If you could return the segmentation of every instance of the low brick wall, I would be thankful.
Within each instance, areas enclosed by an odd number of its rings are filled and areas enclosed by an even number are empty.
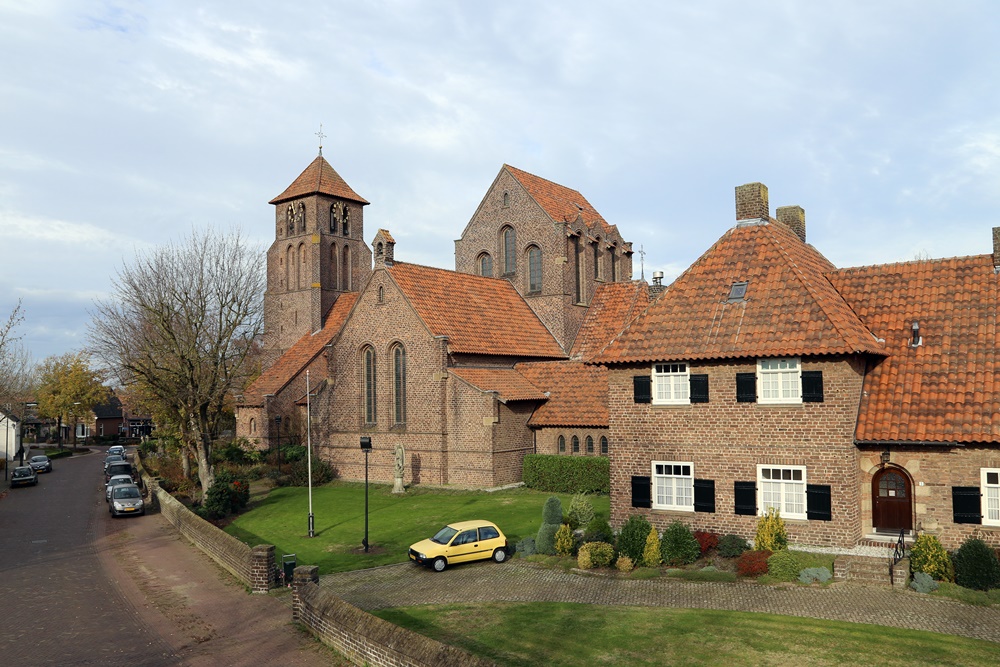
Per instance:
[[[496,663],[472,655],[458,648],[444,644],[397,626],[353,606],[318,585],[318,568],[314,566],[302,566],[295,569],[293,584],[293,617],[326,644],[334,648],[355,664],[376,667],[496,667]]]

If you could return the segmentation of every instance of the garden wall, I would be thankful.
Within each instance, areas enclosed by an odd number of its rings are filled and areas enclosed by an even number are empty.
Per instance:
[[[293,619],[305,626],[324,643],[332,647],[356,664],[377,667],[495,667],[496,663],[472,655],[458,648],[446,645],[390,623],[351,605],[318,585],[318,568],[314,566],[302,566],[295,569],[294,580]]]

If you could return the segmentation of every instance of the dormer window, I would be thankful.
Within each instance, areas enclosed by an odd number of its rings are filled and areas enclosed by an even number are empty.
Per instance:
[[[727,301],[731,303],[745,300],[748,284],[747,280],[740,282],[734,282],[731,286]]]

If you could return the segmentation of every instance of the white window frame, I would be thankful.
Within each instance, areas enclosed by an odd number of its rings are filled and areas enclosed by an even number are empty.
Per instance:
[[[981,512],[983,525],[1000,526],[1000,468],[981,468]]]
[[[801,369],[801,362],[799,358],[773,358],[771,359],[757,359],[757,369],[758,403],[765,404],[802,404]]]
[[[652,509],[694,512],[694,467],[692,462],[668,461],[652,461],[651,465],[652,491]]]
[[[685,405],[690,404],[690,366],[685,362],[666,362],[653,364],[651,377],[652,383],[652,405]]]
[[[774,464],[757,464],[757,499],[758,513],[763,516],[769,507],[775,507],[783,519],[796,519],[807,520],[807,475],[806,466]],[[775,479],[775,471],[780,471],[781,479]]]

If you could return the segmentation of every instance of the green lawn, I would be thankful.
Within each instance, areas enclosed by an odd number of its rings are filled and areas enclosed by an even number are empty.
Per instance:
[[[288,487],[274,489],[224,529],[249,545],[275,544],[278,559],[284,554],[295,553],[298,565],[318,565],[321,574],[358,569],[406,561],[408,545],[432,535],[446,523],[471,519],[484,519],[496,522],[512,542],[535,534],[540,523],[544,502],[551,494],[521,488],[499,492],[430,490],[421,488],[411,489],[404,495],[392,495],[390,485],[369,485],[369,540],[373,553],[357,553],[364,535],[364,484],[336,482],[313,490],[313,508],[316,537],[308,538],[308,501],[306,488]],[[608,517],[609,497],[593,496],[595,511]],[[568,510],[570,495],[557,494],[563,502],[564,512]]]
[[[927,632],[794,617],[709,610],[584,605],[565,603],[495,604],[426,606],[383,610],[375,614],[395,624],[510,666],[545,665],[551,667],[585,665],[620,666],[663,665],[846,665],[987,665],[1000,663],[1000,644]]]

